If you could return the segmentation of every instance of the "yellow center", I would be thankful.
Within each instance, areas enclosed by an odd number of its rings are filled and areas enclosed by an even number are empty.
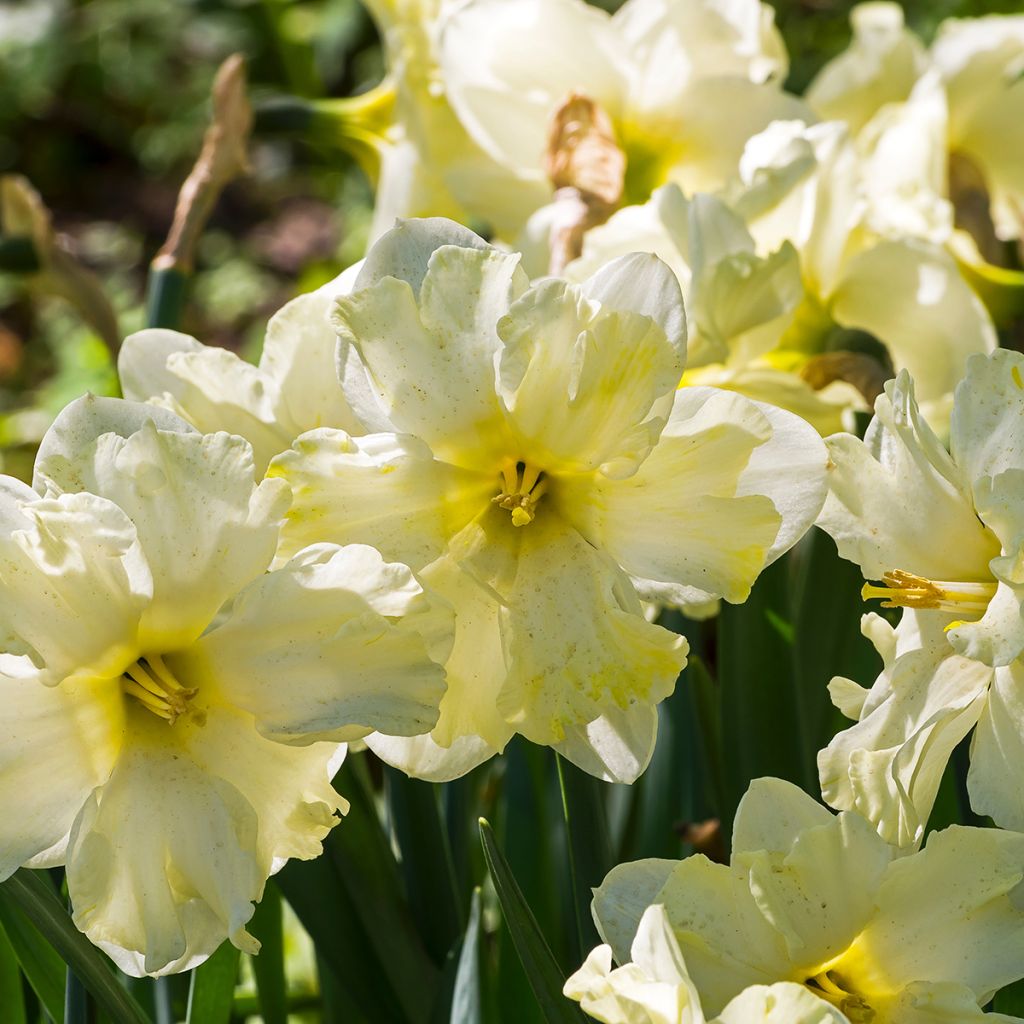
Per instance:
[[[821,998],[835,1006],[854,1024],[871,1024],[875,1019],[875,1012],[862,997],[846,990],[838,983],[832,972],[823,971],[805,982],[805,987]]]
[[[527,525],[535,519],[537,504],[547,489],[547,482],[542,471],[527,463],[519,462],[514,464],[510,462],[502,468],[501,479],[502,491],[491,500],[497,505],[510,512],[513,525],[520,527]]]
[[[196,693],[196,689],[183,687],[168,668],[159,654],[146,654],[124,670],[121,680],[123,690],[154,714],[172,724],[187,711],[189,702]]]
[[[939,610],[960,615],[982,617],[997,589],[996,582],[959,582],[931,580],[902,570],[884,573],[883,580],[884,586],[865,584],[862,590],[862,596],[865,600],[882,599],[882,607],[890,608],[903,607]]]

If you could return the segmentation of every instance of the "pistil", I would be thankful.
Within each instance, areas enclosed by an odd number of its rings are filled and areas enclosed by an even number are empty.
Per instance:
[[[491,500],[500,507],[510,511],[513,525],[520,527],[527,525],[534,520],[536,514],[535,507],[547,489],[547,482],[542,471],[529,464],[520,462],[515,464],[509,463],[502,468],[502,491]]]

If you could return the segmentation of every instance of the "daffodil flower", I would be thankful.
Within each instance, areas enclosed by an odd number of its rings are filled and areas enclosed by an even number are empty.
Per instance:
[[[678,281],[654,256],[636,255],[614,262],[579,286],[552,278],[531,288],[516,255],[502,252],[449,221],[403,222],[371,248],[352,294],[338,300],[339,359],[346,396],[370,433],[360,437],[325,429],[307,433],[271,464],[270,475],[290,482],[294,503],[282,531],[281,559],[317,540],[367,543],[408,564],[456,608],[456,638],[439,722],[430,736],[409,740],[375,736],[366,741],[381,757],[413,774],[437,780],[455,777],[501,750],[515,733],[554,748],[595,776],[632,781],[646,766],[654,743],[657,703],[671,692],[687,651],[683,639],[645,620],[640,598],[678,604],[716,598],[742,602],[761,569],[799,539],[823,498],[825,458],[820,438],[797,417],[724,391],[676,388],[685,362],[685,321]]]
[[[778,122],[749,141],[740,163],[738,176],[726,193],[730,205],[742,216],[761,254],[772,253],[788,240],[799,252],[805,295],[771,357],[821,387],[837,378],[853,383],[872,402],[886,379],[905,368],[915,377],[921,402],[937,423],[948,414],[953,390],[970,355],[993,350],[998,340],[984,305],[962,277],[956,262],[940,244],[881,230],[872,200],[871,176],[843,126],[834,122],[812,125]]]
[[[957,826],[932,834],[925,849],[902,857],[856,812],[833,815],[797,787],[775,778],[753,781],[735,816],[730,864],[716,864],[699,854],[681,861],[644,860],[615,867],[595,892],[592,908],[599,931],[624,972],[650,942],[649,906],[661,905],[675,945],[662,938],[656,962],[650,952],[640,957],[639,970],[669,984],[684,961],[690,989],[698,994],[706,1014],[722,1014],[722,1021],[761,1021],[763,1017],[735,1015],[736,999],[755,986],[794,985],[834,1009],[831,1014],[808,1003],[809,1021],[860,1024],[942,1024],[947,1021],[1009,1024],[1019,1018],[985,1014],[981,1008],[1000,988],[1024,976],[1024,915],[1018,895],[1024,875],[1024,834]],[[602,1018],[614,1021],[679,1021],[669,1016]],[[800,1020],[795,1016],[768,1020]]]
[[[849,48],[824,67],[808,89],[807,100],[823,117],[845,121],[855,133],[877,134],[893,116],[912,129],[914,120],[902,116],[899,106],[911,100],[923,79],[933,75],[940,89],[943,113],[936,192],[949,197],[967,219],[971,215],[963,200],[974,201],[969,192],[985,199],[996,239],[1019,239],[1024,231],[1024,171],[1015,156],[1024,144],[1024,86],[1019,77],[1024,64],[1024,16],[991,16],[943,21],[928,52],[905,26],[899,4],[874,2],[857,5],[850,14],[855,36]]]
[[[731,1000],[720,1015],[709,1021],[705,1016],[697,993],[663,906],[654,904],[644,911],[631,946],[631,960],[619,967],[612,968],[613,950],[606,944],[593,950],[581,968],[568,979],[564,988],[565,995],[579,1002],[586,1013],[603,1024],[848,1024],[848,1020],[833,1006],[802,986],[787,982],[751,986]]]
[[[442,87],[453,109],[476,142],[518,182],[550,188],[544,163],[549,127],[560,105],[573,93],[596,103],[612,121],[618,146],[626,155],[625,190],[627,202],[644,202],[656,187],[673,181],[689,192],[716,189],[732,174],[746,140],[776,119],[802,116],[803,104],[777,87],[787,69],[787,56],[770,7],[755,0],[724,4],[708,1],[630,0],[612,16],[579,0],[475,0],[452,7],[441,21],[438,50]]]
[[[647,204],[620,209],[605,224],[589,230],[584,240],[582,256],[567,268],[566,277],[582,279],[617,257],[636,251],[650,251],[666,262],[679,279],[686,303],[690,333],[684,385],[707,385],[733,390],[798,414],[825,435],[843,429],[845,411],[864,404],[853,385],[838,379],[816,389],[800,375],[789,352],[777,352],[780,342],[804,296],[799,256],[791,242],[783,240],[776,251],[760,256],[743,220],[722,199],[700,193],[688,201],[676,185],[667,185],[656,191]]]
[[[349,289],[358,271],[358,264],[319,289],[291,300],[269,320],[259,365],[255,366],[222,347],[204,345],[184,333],[165,329],[145,329],[126,338],[118,354],[118,370],[124,397],[168,408],[202,432],[229,431],[245,438],[252,445],[258,474],[262,475],[272,457],[288,448],[296,436],[319,425],[352,429],[357,422],[345,402],[334,372],[336,337],[327,319],[332,300]]]
[[[69,405],[44,438],[36,468],[36,490],[9,477],[0,478],[0,675],[5,711],[0,729],[0,878],[20,867],[65,864],[76,925],[131,975],[177,972],[201,963],[226,939],[250,954],[260,945],[245,929],[268,876],[290,858],[314,858],[345,804],[329,784],[350,739],[375,729],[415,735],[434,726],[444,685],[441,665],[451,641],[451,610],[422,589],[407,567],[388,563],[367,546],[314,545],[268,574],[289,494],[279,480],[255,484],[251,446],[228,433],[201,435],[168,411],[118,400],[85,398]]]
[[[847,680],[832,681],[833,699],[857,724],[838,735],[818,757],[823,793],[833,806],[862,811],[892,842],[907,846],[919,843],[945,764],[955,746],[976,725],[968,783],[973,806],[1005,827],[1024,829],[1024,804],[1017,781],[1024,758],[1024,720],[1019,693],[1024,677],[1024,574],[1020,573],[1024,469],[1024,356],[1002,350],[969,360],[966,377],[957,389],[947,453],[919,412],[911,378],[905,373],[888,385],[864,441],[843,434],[827,440],[834,468],[819,525],[834,538],[842,556],[859,564],[866,578],[865,597],[905,611],[896,631],[874,614],[865,621],[865,631],[883,656],[885,668],[869,693]]]

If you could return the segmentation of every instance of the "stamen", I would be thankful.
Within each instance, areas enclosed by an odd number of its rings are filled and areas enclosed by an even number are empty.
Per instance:
[[[997,583],[963,582],[930,580],[902,570],[897,570],[883,574],[884,587],[866,583],[862,590],[863,600],[882,599],[882,607],[889,608],[904,607],[939,610],[959,614],[970,614],[983,615],[996,591]]]
[[[805,981],[805,987],[822,999],[837,1007],[853,1024],[871,1024],[876,1018],[875,1010],[860,996],[847,991],[838,985],[830,972],[824,971]]]
[[[188,709],[188,703],[196,693],[196,689],[183,687],[167,666],[160,655],[148,655],[141,658],[125,669],[122,678],[122,689],[141,703],[146,708],[172,725]]]
[[[513,524],[518,527],[527,525],[533,521],[536,515],[535,507],[547,489],[547,481],[543,475],[543,471],[532,465],[520,462],[515,464],[507,463],[501,469],[503,490],[491,500],[501,508],[510,511]]]

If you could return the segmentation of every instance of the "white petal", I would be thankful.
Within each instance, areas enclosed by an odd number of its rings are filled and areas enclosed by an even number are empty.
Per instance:
[[[285,559],[312,542],[327,541],[340,544],[365,543],[379,548],[386,558],[407,563],[418,570],[442,555],[450,538],[486,507],[498,490],[499,477],[467,472],[435,459],[427,444],[410,435],[376,434],[353,438],[341,431],[323,429],[298,437],[293,449],[274,460],[268,475],[285,479],[292,489],[292,504],[281,534],[278,556]]]
[[[668,338],[658,322],[628,306],[641,299],[628,288],[613,296],[607,288],[621,279],[614,264],[599,274],[593,287],[604,296],[601,306],[586,298],[583,289],[557,280],[542,281],[513,305],[498,327],[505,345],[500,358],[500,386],[514,432],[525,455],[535,464],[550,471],[579,472],[600,468],[619,477],[631,474],[647,455],[664,425],[684,364],[685,353]],[[658,294],[666,302],[658,319],[676,325],[682,310],[677,281],[671,271],[652,256],[646,256],[653,278],[660,281]],[[678,297],[678,309],[667,296]]]
[[[611,948],[617,962],[626,964],[631,956],[631,949],[645,910],[657,901],[656,897],[678,865],[675,860],[649,858],[617,865],[607,874],[599,887],[593,890],[592,914],[600,936]]]
[[[980,718],[973,738],[968,783],[972,806],[978,814],[991,816],[1000,827],[1024,832],[1024,795],[1018,782],[1024,770],[1024,665],[1016,661],[1006,667],[996,669],[986,704]]]
[[[5,641],[0,656],[0,675],[53,684],[66,680],[106,679],[116,676],[137,656],[140,622],[150,603],[154,583],[139,546],[135,527],[115,504],[90,494],[63,495],[57,498],[20,501],[0,491],[0,514],[8,526],[17,521],[19,527],[0,535],[0,637]]]
[[[943,629],[950,617],[940,613],[907,611],[897,634],[900,643],[866,699],[859,723],[839,733],[817,757],[823,796],[835,808],[858,811],[874,824],[886,840],[902,848],[919,845],[947,762],[954,748],[975,724],[983,711],[992,670],[951,653]],[[923,636],[915,630],[923,622]]]
[[[468,734],[458,737],[447,747],[439,746],[429,734],[415,737],[394,737],[375,733],[366,737],[365,744],[382,760],[412,777],[435,783],[444,783],[458,779],[499,752],[480,737]]]
[[[849,435],[834,435],[827,443],[834,467],[829,475],[830,491],[817,524],[835,539],[841,556],[859,564],[867,579],[881,579],[884,573],[899,568],[930,579],[964,581],[987,579],[989,561],[997,552],[997,541],[977,519],[966,480],[919,413],[910,377],[902,373],[876,402],[876,414],[863,443]]]
[[[342,548],[324,544],[305,549],[281,568],[254,581],[239,594],[226,618],[181,655],[189,677],[208,679],[224,693],[232,704],[253,713],[260,733],[279,741],[304,744],[314,740],[347,738],[353,729],[409,736],[427,732],[435,725],[444,684],[443,662],[451,645],[452,612],[445,602],[424,591],[407,566],[384,562],[377,550],[358,544]]]
[[[614,118],[624,86],[618,67],[621,49],[606,13],[574,0],[475,0],[456,8],[441,24],[439,60],[448,99],[475,141],[494,158],[526,179],[540,179],[549,122],[559,103],[575,90],[597,101]]]
[[[142,643],[158,651],[184,646],[203,631],[226,600],[268,568],[277,542],[278,526],[288,504],[287,487],[280,481],[265,481],[256,487],[251,446],[241,438],[221,433],[208,435],[163,431],[150,420],[128,438],[107,432],[66,458],[53,455],[36,465],[41,477],[62,489],[91,491],[114,501],[131,519],[153,576],[154,596],[143,623]]]
[[[816,996],[804,986],[790,982],[781,982],[768,986],[752,986],[732,1000],[712,1024],[849,1024],[846,1016],[837,1009]]]
[[[733,825],[732,844],[733,859],[742,854],[760,851],[787,853],[803,831],[830,825],[835,819],[829,811],[798,787],[781,779],[764,777],[752,781],[738,805]]]
[[[558,753],[586,772],[605,781],[632,784],[646,769],[654,752],[658,722],[658,712],[656,707],[641,704],[625,709],[613,709],[585,725],[566,727],[565,739],[553,746]]]
[[[124,725],[120,687],[115,683],[95,681],[71,682],[51,688],[29,680],[0,680],[4,714],[0,722],[0,845],[0,877],[5,878],[25,862],[65,841],[74,821],[93,789],[105,782],[117,755]]]
[[[559,498],[566,513],[594,545],[606,550],[617,563],[641,582],[644,594],[675,603],[719,596],[735,602],[744,600],[779,531],[780,518],[771,500],[765,496],[736,494],[754,452],[771,438],[771,420],[751,402],[735,393],[699,388],[684,388],[677,391],[670,421],[656,446],[635,475],[619,481],[599,475],[565,483]],[[646,528],[637,532],[636,522],[643,521]]]

